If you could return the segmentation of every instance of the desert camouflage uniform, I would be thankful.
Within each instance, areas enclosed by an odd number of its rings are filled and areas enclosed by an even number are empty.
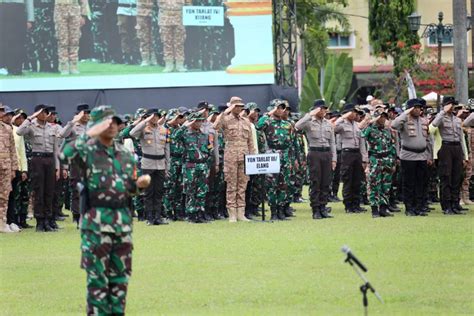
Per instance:
[[[81,181],[87,189],[89,204],[85,212],[82,216],[81,229],[81,246],[82,252],[81,267],[87,271],[87,315],[124,314],[128,281],[131,275],[132,243],[132,216],[130,208],[130,195],[136,193],[137,189],[133,177],[136,166],[135,159],[123,146],[117,143],[109,147],[102,145],[98,140],[89,138],[84,133],[73,142],[66,145],[61,156],[69,161],[76,160],[81,169],[81,174],[86,175]]]
[[[18,163],[15,144],[11,126],[8,125],[0,121],[0,177],[2,180],[0,183],[0,229],[3,229],[3,224],[6,224],[6,216],[8,205],[9,194],[12,189],[11,182],[15,173],[18,168]]]
[[[79,43],[81,35],[81,16],[87,16],[88,0],[55,0],[54,15],[54,20],[58,45],[58,52],[59,70],[62,72],[76,72],[77,68],[79,47]]]
[[[137,24],[136,26],[137,34],[140,44],[140,51],[143,64],[152,65],[156,65],[156,58],[154,50],[152,32],[152,19],[153,7],[155,0],[137,0]]]

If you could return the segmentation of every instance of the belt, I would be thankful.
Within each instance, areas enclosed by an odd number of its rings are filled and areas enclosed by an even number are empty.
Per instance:
[[[406,147],[407,146],[402,146],[402,150],[403,149],[410,152],[419,153],[424,153],[426,150],[426,148],[421,149],[417,149]]]
[[[186,163],[205,163],[208,161],[205,159],[201,159],[197,160],[187,160]]]
[[[145,158],[153,160],[161,160],[165,158],[165,155],[155,155],[147,154],[143,153],[143,158]]]
[[[33,157],[49,158],[53,158],[54,156],[54,154],[52,153],[46,153],[36,152],[32,152],[31,155]]]
[[[454,146],[458,146],[462,144],[460,142],[446,141],[442,141],[442,144],[445,145]]]
[[[358,148],[344,148],[343,147],[342,152],[359,153],[360,153],[360,149]]]
[[[316,152],[326,152],[330,151],[331,148],[329,147],[309,147],[309,151]]]
[[[270,149],[282,150],[286,150],[290,147],[286,146],[270,146],[269,145]]]
[[[182,156],[182,154],[180,153],[171,153],[170,156],[176,158],[181,158]]]
[[[129,8],[136,8],[136,4],[118,4],[118,7]]]
[[[382,152],[378,153],[374,152],[369,152],[369,155],[377,158],[384,158],[388,157],[390,153],[388,152]]]

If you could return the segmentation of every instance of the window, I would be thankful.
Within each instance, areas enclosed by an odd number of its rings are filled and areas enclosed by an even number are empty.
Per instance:
[[[447,32],[443,38],[442,45],[445,46],[451,46],[453,45],[453,41],[452,32]],[[432,34],[428,39],[428,46],[436,46],[438,45],[437,40],[437,36],[436,34]]]
[[[346,35],[342,35],[338,33],[329,33],[329,43],[328,47],[331,48],[335,49],[340,48],[353,48],[354,44],[353,34]]]

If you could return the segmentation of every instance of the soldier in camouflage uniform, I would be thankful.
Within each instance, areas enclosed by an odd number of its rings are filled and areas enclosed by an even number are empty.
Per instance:
[[[58,54],[59,70],[61,74],[66,75],[79,73],[77,66],[78,62],[79,42],[81,34],[81,26],[84,25],[88,7],[88,0],[55,0],[54,15],[54,20],[56,31],[56,36],[58,44]]]
[[[208,133],[201,131],[202,122],[206,120],[201,112],[189,114],[185,132],[178,140],[184,149],[183,158],[183,171],[184,193],[186,197],[185,204],[185,210],[188,216],[190,222],[197,223],[205,223],[207,222],[204,216],[206,202],[206,198],[208,191],[208,180],[209,166],[207,162],[213,151],[213,141]]]
[[[170,145],[170,161],[169,174],[165,183],[165,194],[163,202],[168,218],[181,221],[185,219],[185,215],[183,201],[183,175],[182,171],[183,161],[183,154],[184,148],[178,140],[181,139],[183,133],[185,133],[185,128],[181,126],[184,122],[185,118],[178,110],[170,110],[167,115],[167,120],[166,127],[168,131],[168,141]]]
[[[388,116],[386,112],[379,110],[374,113],[372,123],[362,131],[362,137],[364,137],[368,144],[369,168],[370,169],[368,183],[370,190],[369,198],[372,211],[372,217],[385,217],[394,216],[388,209],[393,169],[395,165],[396,155],[395,143],[390,129],[384,125]]]
[[[286,101],[286,107],[282,117],[282,119],[288,121],[291,125],[294,132],[291,139],[291,146],[292,150],[289,151],[289,160],[290,166],[289,170],[290,174],[290,180],[288,184],[288,190],[286,207],[284,212],[286,217],[292,217],[294,216],[293,212],[296,211],[290,205],[297,190],[296,183],[297,183],[296,176],[296,170],[299,166],[299,163],[296,151],[297,149],[297,139],[296,134],[295,123],[291,115],[291,109],[288,103]]]
[[[137,34],[140,44],[140,52],[142,61],[141,66],[148,66],[157,64],[154,49],[152,33],[152,19],[153,7],[155,0],[137,0],[137,24],[136,26]]]
[[[130,132],[136,125],[140,123],[147,110],[143,108],[138,108],[135,114],[135,121],[131,124],[119,132],[119,138],[123,140],[126,139],[132,139],[134,147],[134,152],[137,163],[137,175],[140,176],[142,175],[141,167],[142,151],[140,141],[135,139],[130,136]],[[143,194],[139,194],[132,197],[133,205],[133,210],[137,213],[137,217],[140,222],[145,220],[144,206],[143,199]]]
[[[266,180],[266,184],[272,220],[286,220],[285,210],[290,197],[288,197],[289,191],[288,184],[290,181],[290,153],[293,149],[294,130],[290,122],[282,119],[286,105],[285,101],[281,100],[273,100],[272,102],[276,107],[261,118],[257,124],[257,129],[262,131],[266,137],[269,153],[280,153],[280,173],[267,175]]]
[[[145,188],[149,183],[149,178],[142,176],[135,181],[136,162],[132,155],[113,139],[117,136],[120,120],[110,106],[101,106],[93,109],[87,133],[81,135],[73,142],[67,144],[61,154],[61,158],[80,166],[82,176],[81,181],[85,189],[83,195],[86,200],[86,209],[82,209],[81,234],[81,244],[82,254],[81,267],[87,271],[87,315],[95,315],[124,314],[128,281],[131,275],[132,245],[132,218],[130,208],[130,199],[132,194],[136,194],[139,188]]]

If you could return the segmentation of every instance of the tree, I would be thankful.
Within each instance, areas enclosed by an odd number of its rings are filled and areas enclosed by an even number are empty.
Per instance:
[[[311,67],[322,68],[328,59],[327,48],[329,40],[328,32],[333,31],[349,32],[350,24],[347,16],[342,13],[341,8],[347,6],[348,0],[297,0],[297,21],[300,38],[304,44],[304,50],[305,60],[307,67]],[[330,21],[337,21],[340,27],[338,30],[330,29],[325,24]]]
[[[419,44],[419,38],[417,34],[409,29],[408,16],[415,11],[415,5],[414,0],[378,0],[376,1],[369,1],[369,36],[374,54],[385,59],[392,56],[394,65],[393,72],[397,78],[404,70],[411,67],[415,61],[415,54],[411,48],[414,45]]]

